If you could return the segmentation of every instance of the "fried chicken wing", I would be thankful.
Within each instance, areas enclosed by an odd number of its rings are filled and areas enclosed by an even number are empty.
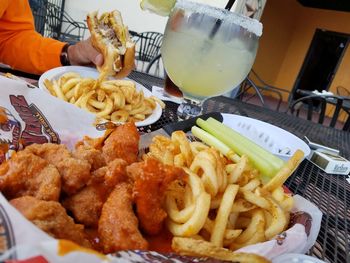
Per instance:
[[[101,215],[98,226],[98,231],[101,244],[102,244],[104,253],[112,253],[119,250],[137,249],[144,250],[148,249],[148,244],[139,231],[138,226],[138,220],[133,211],[132,206],[132,187],[127,183],[122,183],[117,185],[103,206]]]
[[[115,185],[119,183],[127,180],[128,178],[126,171],[127,165],[128,165],[126,161],[118,158],[119,159],[114,159],[113,161],[109,162],[107,166],[107,170],[104,176],[103,185],[104,185],[106,189],[113,189]]]
[[[76,143],[75,147],[77,148],[78,147],[82,145],[88,146],[95,149],[100,150],[102,150],[102,148],[107,137],[114,131],[115,126],[113,123],[113,127],[107,127],[107,129],[103,135],[103,136],[96,138],[92,138],[88,136],[84,136],[82,140]]]
[[[111,162],[107,166],[100,168],[92,173],[91,183],[79,192],[69,197],[63,201],[63,205],[67,210],[71,211],[76,221],[85,225],[85,226],[96,227],[101,214],[102,206],[115,186],[117,184],[127,179],[126,170],[127,163],[121,159],[116,159]]]
[[[90,249],[91,245],[90,242],[85,238],[84,229],[84,225],[75,224],[72,218],[68,216],[65,210],[60,203],[53,201],[46,201],[40,200],[30,196],[25,196],[15,199],[11,200],[10,203],[18,210],[29,220],[41,229],[53,237],[59,239],[67,239],[77,243],[82,246],[89,247]]]
[[[102,245],[101,244],[100,240],[98,236],[98,232],[97,228],[85,228],[84,230],[86,238],[88,239],[92,246],[94,250],[98,251],[99,252],[103,253]]]
[[[91,166],[91,170],[94,171],[106,165],[106,163],[101,151],[92,147],[92,146],[82,144],[78,144],[73,152],[73,157],[81,160],[85,160],[89,162]]]
[[[29,152],[34,154],[44,159],[51,164],[55,166],[58,170],[62,177],[62,190],[66,193],[70,195],[75,193],[84,187],[90,178],[90,172],[91,166],[88,161],[74,158],[65,145],[61,145],[49,143],[43,144],[33,144],[25,148],[23,152]]]
[[[107,163],[117,158],[120,158],[124,160],[129,164],[137,161],[138,149],[140,136],[134,123],[127,123],[120,126],[115,129],[109,136],[105,141],[104,146],[103,144],[102,150],[104,157]]]
[[[163,208],[162,209],[166,189],[171,182],[178,179],[183,179],[186,175],[183,169],[163,164],[157,160],[152,158],[149,158],[142,162],[135,163],[127,167],[127,174],[134,180],[133,195],[134,200],[136,203],[137,211],[137,215],[140,221],[141,228],[148,234],[153,235],[157,234],[162,230],[163,222],[167,215]]]
[[[69,197],[62,202],[62,205],[69,211],[71,211],[74,218],[77,222],[82,224],[86,226],[93,227],[97,226],[97,223],[101,213],[101,210],[105,200],[102,199],[101,193],[103,194],[99,187],[90,186],[85,187],[79,192]]]
[[[56,168],[43,159],[33,154],[24,152],[18,152],[10,160],[0,165],[0,191],[9,199],[29,195],[33,196],[39,199],[46,200],[58,201],[61,189],[61,176]]]
[[[57,165],[57,169],[58,169],[62,177],[62,187],[63,191],[69,195],[73,194],[77,192],[84,187],[89,180],[91,175],[90,170],[91,166],[86,161],[80,160],[73,158],[68,158],[70,159],[64,160]]]

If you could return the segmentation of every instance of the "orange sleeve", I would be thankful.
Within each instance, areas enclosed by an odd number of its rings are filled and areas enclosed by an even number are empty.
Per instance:
[[[11,66],[12,68],[34,74],[40,74],[52,68],[61,66],[60,59],[60,54],[65,43],[52,39],[43,37],[35,31],[34,25],[34,21],[28,0],[0,0],[0,62]]]

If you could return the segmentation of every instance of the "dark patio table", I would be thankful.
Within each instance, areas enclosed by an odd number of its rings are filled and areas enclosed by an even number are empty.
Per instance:
[[[310,255],[321,259],[327,262],[335,262],[339,263],[350,262],[350,184],[346,180],[347,176],[327,174],[320,169],[308,160],[304,160],[291,177],[287,180],[286,185],[293,193],[300,195],[317,205],[323,214],[320,232],[315,245],[309,252]],[[340,154],[350,160],[350,132],[330,128],[283,113],[270,110],[266,108],[244,103],[240,101],[224,97],[216,97],[207,100],[204,106],[204,112],[217,111],[224,113],[231,113],[258,119],[269,123],[291,132],[300,138],[302,138],[306,135],[311,141],[340,150]],[[177,105],[171,102],[167,102],[161,119],[153,125],[141,128],[141,131],[148,132],[159,128],[168,123],[177,121],[176,113]],[[133,72],[129,77],[150,89],[154,86],[164,86],[164,80],[139,72]]]

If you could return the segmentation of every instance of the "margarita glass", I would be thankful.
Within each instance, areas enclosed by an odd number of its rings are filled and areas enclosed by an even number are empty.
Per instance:
[[[161,49],[161,53],[165,69],[169,77],[180,89],[183,93],[184,97],[183,103],[178,107],[178,115],[182,120],[201,114],[203,101],[208,98],[226,93],[241,83],[249,73],[254,62],[258,46],[258,41],[262,31],[262,24],[258,21],[226,10],[184,0],[178,0],[171,12],[166,26]]]

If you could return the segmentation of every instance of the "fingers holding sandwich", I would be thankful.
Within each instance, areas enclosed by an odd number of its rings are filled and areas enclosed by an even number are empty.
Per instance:
[[[103,55],[97,50],[93,47],[90,38],[89,39],[81,41],[74,45],[68,47],[67,53],[68,53],[69,60],[72,66],[73,65],[86,65],[95,64],[97,67],[102,65],[104,61]]]

